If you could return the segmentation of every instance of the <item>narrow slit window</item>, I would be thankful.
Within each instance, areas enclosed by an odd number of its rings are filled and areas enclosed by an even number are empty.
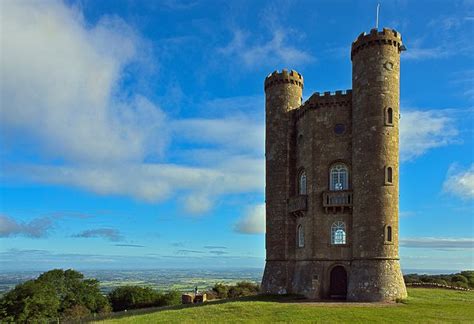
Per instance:
[[[389,125],[393,125],[393,110],[392,108],[388,108],[386,112],[386,124]]]
[[[302,225],[300,225],[298,226],[297,235],[298,247],[304,247],[304,230]]]
[[[387,167],[386,172],[386,182],[389,183],[393,183],[393,171],[392,167]]]
[[[307,177],[305,172],[304,170],[300,172],[299,181],[299,186],[298,191],[299,195],[306,195],[307,193]]]
[[[392,242],[392,228],[391,226],[387,226],[386,232],[387,230],[386,236],[387,234],[386,239],[388,242]]]

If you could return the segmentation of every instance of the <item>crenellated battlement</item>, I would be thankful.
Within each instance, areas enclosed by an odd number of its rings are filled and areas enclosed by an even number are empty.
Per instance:
[[[281,72],[277,71],[277,70],[272,73],[266,77],[264,85],[265,90],[274,85],[278,84],[289,83],[297,85],[303,88],[304,85],[303,76],[299,73],[293,70],[289,71],[285,69],[284,68]]]
[[[393,29],[383,28],[383,30],[379,31],[376,29],[372,29],[368,34],[364,32],[359,35],[356,40],[352,43],[351,52],[351,58],[361,50],[370,47],[375,46],[379,46],[384,45],[397,47],[399,54],[402,50],[402,38],[400,33]]]
[[[329,106],[333,105],[346,104],[351,102],[352,98],[352,92],[351,88],[346,90],[338,90],[334,92],[327,91],[322,93],[318,92],[313,93],[313,94],[302,106]]]
[[[346,90],[338,90],[334,92],[327,91],[322,93],[316,92],[307,100],[304,103],[295,113],[296,119],[301,118],[309,110],[321,108],[341,106],[351,107],[352,99],[352,92],[351,88]]]

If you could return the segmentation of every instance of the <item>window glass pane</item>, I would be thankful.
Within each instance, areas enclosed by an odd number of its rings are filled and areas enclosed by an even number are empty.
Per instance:
[[[331,228],[331,243],[334,244],[346,244],[346,240],[345,223],[341,221],[334,223],[333,224]]]
[[[337,164],[332,167],[330,173],[330,190],[347,190],[348,188],[348,172],[347,167],[343,164]]]
[[[304,247],[304,233],[302,225],[300,225],[299,224],[297,233],[298,235],[298,247]]]
[[[299,194],[304,195],[307,193],[307,180],[305,172],[303,171],[300,176],[299,183]]]

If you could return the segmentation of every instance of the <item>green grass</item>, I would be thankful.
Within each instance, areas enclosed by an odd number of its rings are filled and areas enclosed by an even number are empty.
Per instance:
[[[142,315],[130,316],[107,320],[106,323],[158,323],[162,322],[183,323],[201,322],[205,323],[242,322],[265,323],[286,322],[339,323],[474,323],[474,292],[470,292],[436,289],[412,288],[409,291],[409,298],[398,304],[352,304],[348,303],[328,304],[320,303],[314,304],[271,297],[255,297],[242,300],[209,303],[198,306],[182,306]]]

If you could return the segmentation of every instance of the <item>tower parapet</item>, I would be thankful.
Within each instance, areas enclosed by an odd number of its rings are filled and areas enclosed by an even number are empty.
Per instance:
[[[304,83],[303,76],[299,73],[293,70],[289,71],[284,68],[281,72],[275,71],[266,77],[264,85],[265,90],[275,85],[280,84],[293,84],[298,86],[303,89]]]
[[[399,54],[402,50],[402,38],[400,33],[393,29],[383,28],[383,30],[379,31],[376,29],[372,29],[369,34],[364,32],[359,35],[356,40],[352,43],[351,52],[351,59],[360,51],[370,47],[383,45],[395,47],[398,51]]]

